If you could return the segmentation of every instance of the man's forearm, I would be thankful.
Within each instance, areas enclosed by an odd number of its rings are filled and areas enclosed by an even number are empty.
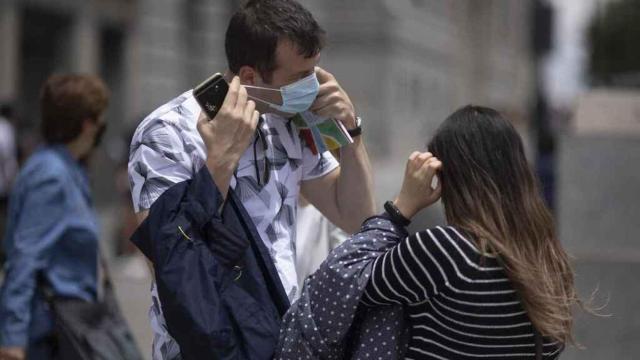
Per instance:
[[[224,200],[226,198],[230,184],[231,178],[235,170],[237,163],[232,160],[222,159],[217,159],[214,157],[209,157],[207,160],[206,165],[213,180],[219,191],[222,195]]]
[[[345,219],[343,225],[345,231],[352,233],[357,231],[364,220],[369,217],[374,215],[376,210],[373,189],[372,171],[368,155],[364,144],[361,137],[357,137],[354,143],[342,148],[340,161],[341,167],[336,187],[336,201],[341,218]]]

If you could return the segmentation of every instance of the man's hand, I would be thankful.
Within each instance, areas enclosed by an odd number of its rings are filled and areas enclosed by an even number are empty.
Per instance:
[[[248,147],[253,138],[260,114],[255,109],[255,103],[251,100],[247,100],[248,96],[245,88],[241,86],[239,79],[236,75],[230,83],[229,90],[217,115],[211,121],[202,111],[199,116],[197,128],[205,144],[207,153],[207,166],[220,192],[226,197],[231,177],[237,166],[242,155]]]
[[[430,186],[437,171],[441,169],[442,163],[429,152],[423,153],[413,152],[407,162],[403,184],[400,193],[395,201],[395,204],[403,215],[409,220],[418,212],[434,203],[440,198],[441,192],[441,183],[438,183],[435,189]]]
[[[311,111],[320,116],[328,118],[333,118],[342,122],[347,129],[352,129],[356,127],[356,119],[354,107],[350,99],[345,91],[341,87],[333,75],[320,67],[316,67],[316,75],[320,84],[319,92],[315,101],[310,108]]]
[[[20,347],[0,347],[0,360],[22,360],[26,359],[26,354],[24,348]]]
[[[361,135],[353,139],[355,144],[340,148],[340,169],[333,172],[323,177],[304,182],[301,189],[307,199],[325,215],[329,220],[349,233],[356,232],[365,219],[375,214],[376,209],[373,193],[373,183],[368,156]],[[335,119],[340,122],[348,129],[353,129],[357,126],[354,106],[346,92],[339,85],[334,76],[320,67],[316,67],[316,75],[320,84],[319,94],[310,109],[319,116]]]

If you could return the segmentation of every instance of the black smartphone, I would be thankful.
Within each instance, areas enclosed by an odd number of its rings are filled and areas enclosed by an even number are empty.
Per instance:
[[[197,86],[193,90],[193,95],[200,106],[210,119],[213,119],[216,115],[223,103],[229,88],[227,83],[222,74],[216,73]]]

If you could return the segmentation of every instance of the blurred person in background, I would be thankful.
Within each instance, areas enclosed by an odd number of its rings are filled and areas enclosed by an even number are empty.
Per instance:
[[[105,131],[106,123],[103,115],[108,105],[109,91],[102,80],[92,75],[63,74],[50,76],[42,86],[40,102],[42,136],[45,143],[27,161],[17,176],[10,196],[6,231],[3,244],[7,259],[5,266],[6,275],[0,291],[0,360],[51,359],[56,345],[52,315],[42,293],[43,282],[50,288],[54,296],[77,298],[92,302],[97,300],[99,244],[98,239],[99,230],[87,174],[86,164]]]
[[[296,249],[296,268],[298,279],[298,289],[302,289],[303,283],[306,278],[318,269],[319,265],[326,259],[330,251],[347,239],[348,234],[339,227],[335,225],[302,195],[300,195],[298,203],[297,214],[295,247]],[[340,158],[340,151],[331,151],[332,155],[339,160]]]
[[[326,258],[331,251],[347,239],[348,234],[334,224],[315,207],[311,204],[301,195],[299,199],[297,212],[296,233],[295,245],[296,249],[296,267],[299,288],[300,290],[306,277],[312,274]]]
[[[8,103],[0,106],[0,236],[4,235],[5,228],[6,214],[8,199],[11,187],[18,168],[17,157],[16,135],[13,120],[13,107]],[[4,251],[0,249],[0,266],[4,261]]]

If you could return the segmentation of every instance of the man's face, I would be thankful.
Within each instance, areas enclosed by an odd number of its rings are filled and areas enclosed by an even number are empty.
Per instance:
[[[315,67],[318,63],[320,58],[320,53],[310,59],[300,54],[296,46],[291,41],[283,40],[278,43],[276,50],[276,67],[272,74],[269,82],[265,81],[255,69],[248,68],[240,72],[241,82],[246,85],[252,85],[265,88],[267,89],[253,88],[246,88],[253,100],[258,99],[277,105],[281,105],[283,101],[280,91],[274,91],[269,89],[279,90],[279,88],[295,82],[310,75],[315,71]],[[282,113],[270,107],[261,101],[256,101],[256,109],[261,113],[269,112],[284,116],[290,116],[291,114]]]
[[[261,113],[274,113],[281,116],[287,117],[293,114],[281,112],[269,106],[268,104],[282,105],[282,95],[279,91],[281,87],[291,84],[312,74],[321,57],[319,53],[315,56],[308,58],[298,52],[298,48],[289,40],[280,40],[276,49],[276,67],[271,74],[271,78],[266,81],[262,78],[257,70],[248,66],[243,66],[238,73],[242,85],[251,85],[246,88],[250,98],[256,101],[256,109]]]
[[[319,53],[315,56],[308,58],[300,54],[297,47],[291,41],[285,40],[280,40],[276,49],[276,69],[273,71],[270,83],[263,83],[266,85],[277,88],[288,85],[308,76],[312,74],[315,70],[315,66],[318,65],[320,57]]]
[[[83,163],[87,164],[91,156],[99,145],[106,131],[107,124],[104,116],[102,113],[97,120],[89,118],[84,120],[82,131],[79,136],[81,140],[82,148],[82,152],[79,160]]]

